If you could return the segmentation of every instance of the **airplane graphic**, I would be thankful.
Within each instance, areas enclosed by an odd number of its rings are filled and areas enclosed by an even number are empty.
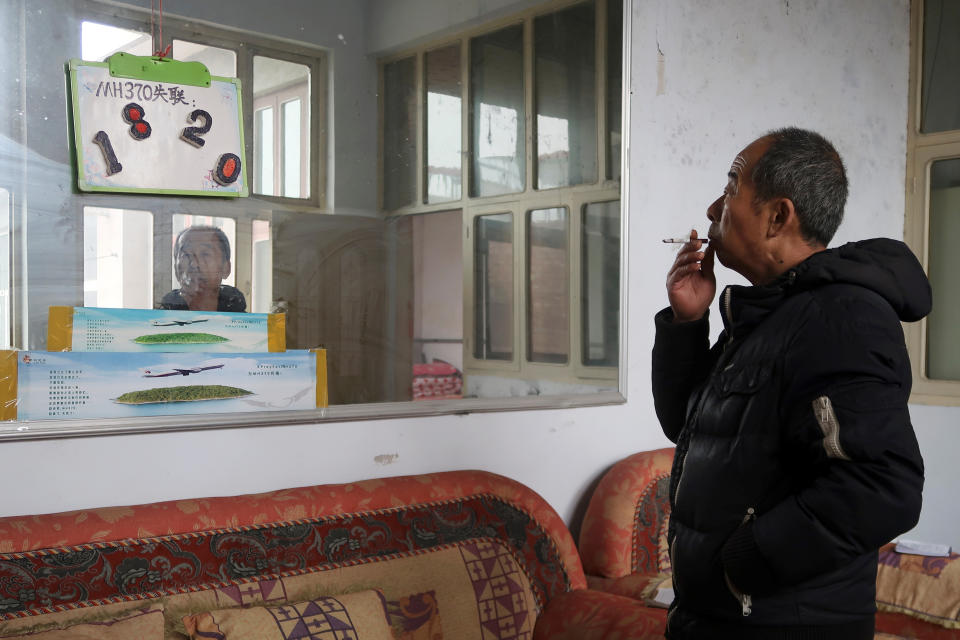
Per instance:
[[[200,318],[202,319],[188,320],[174,320],[164,321],[154,320],[151,324],[156,327],[177,326],[183,326],[203,322],[207,322],[209,318]]]
[[[174,376],[178,375],[185,376],[198,373],[209,370],[220,369],[224,367],[223,363],[199,367],[180,367],[174,366],[169,370],[162,371],[147,369],[143,369],[143,377],[153,377],[151,378]]]

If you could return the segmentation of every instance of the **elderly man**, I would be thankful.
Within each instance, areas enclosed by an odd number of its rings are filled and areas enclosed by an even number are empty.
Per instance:
[[[931,310],[931,291],[921,265],[902,242],[886,239],[865,240],[826,250],[841,220],[848,190],[843,162],[831,144],[817,133],[787,127],[770,133],[748,145],[733,161],[723,195],[710,205],[708,241],[694,233],[678,254],[666,278],[670,306],[657,314],[653,361],[653,388],[656,410],[665,434],[677,445],[671,483],[670,549],[676,598],[668,615],[667,637],[673,640],[696,638],[858,640],[873,639],[877,548],[917,524],[921,502],[923,464],[907,409],[912,377],[900,321],[918,321]],[[708,339],[708,308],[716,293],[714,260],[746,277],[752,286],[728,286],[720,297],[723,331],[711,349]]]
[[[166,294],[158,306],[163,309],[246,312],[246,302],[242,292],[232,286],[220,284],[231,272],[229,240],[221,229],[210,226],[192,226],[183,230],[177,237],[174,248],[175,272],[181,287]]]

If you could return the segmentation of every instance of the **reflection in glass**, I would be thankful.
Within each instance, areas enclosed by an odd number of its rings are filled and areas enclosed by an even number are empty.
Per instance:
[[[271,226],[269,221],[261,220],[252,220],[252,269],[250,311],[256,313],[268,313],[272,311],[272,271],[273,273]]]
[[[412,216],[413,332],[413,363],[431,363],[437,358],[463,371],[463,275],[462,216],[460,210]]]
[[[523,64],[523,25],[515,25],[493,33],[470,39],[470,121],[472,145],[470,195],[476,197],[522,192],[525,185],[525,122]]]
[[[211,226],[221,229],[226,235],[230,243],[230,265],[236,265],[236,220],[229,218],[183,214],[173,214],[172,219],[171,254],[173,256],[173,246],[177,237],[181,231],[190,226]],[[175,271],[175,255],[171,265],[171,278],[172,288],[176,288],[180,285],[177,281]],[[235,269],[231,268],[230,275],[223,279],[223,284],[235,286]]]
[[[607,114],[607,178],[619,181],[621,174],[622,82],[622,42],[623,20],[623,0],[607,0],[607,94],[606,98]]]
[[[310,115],[309,110],[310,88],[310,68],[306,65],[263,56],[253,56],[253,83],[255,122],[254,127],[254,192],[266,195],[305,198],[310,198]]]
[[[211,75],[229,77],[236,77],[236,54],[233,50],[175,39],[172,43],[172,51],[171,56],[180,61],[195,61],[203,63],[207,68]]]
[[[85,21],[81,24],[81,56],[83,60],[94,61],[102,61],[117,52],[123,52],[141,56],[149,56],[153,53],[151,48],[152,44],[150,35],[142,32]]]
[[[478,216],[475,220],[474,274],[475,298],[474,303],[475,315],[474,358],[486,360],[513,360],[513,215],[508,213],[490,215]]]
[[[921,102],[920,131],[928,133],[960,129],[960,110],[956,106],[960,100],[956,71],[960,64],[960,40],[957,36],[960,31],[960,3],[953,0],[925,0],[924,7]]]
[[[10,192],[0,186],[0,347],[7,348],[12,347],[11,322],[11,306],[10,302],[11,292],[10,257],[11,242],[10,233],[10,221],[12,212],[11,205]]]
[[[147,211],[93,207],[83,207],[83,257],[84,261],[83,284],[83,306],[118,308],[133,308],[148,309],[153,307],[153,214]]]
[[[619,285],[620,259],[620,201],[587,204],[584,208],[582,224],[582,276],[581,288],[582,310],[582,364],[589,366],[617,366],[619,350],[619,316],[620,308]]]
[[[256,111],[254,132],[255,136],[255,155],[256,161],[254,187],[255,193],[268,194],[274,194],[274,144],[273,137],[274,131],[273,116],[274,112],[272,106]]]
[[[930,379],[960,380],[960,342],[956,338],[957,327],[960,327],[960,287],[956,287],[956,275],[960,270],[960,259],[955,249],[956,234],[960,232],[960,158],[935,161],[930,170],[928,259],[928,274],[932,288],[936,293],[936,303],[927,320],[927,374]]]
[[[456,44],[445,48],[427,52],[425,56],[426,98],[426,134],[427,141],[426,166],[426,203],[432,203],[459,200],[461,196],[461,141],[462,89],[460,69],[460,45]]]
[[[597,182],[597,150],[595,46],[595,9],[592,1],[562,11],[540,16],[534,21],[535,97],[537,120],[537,185],[538,189]]]
[[[527,220],[528,254],[527,311],[528,361],[533,362],[567,363],[569,351],[569,294],[568,213],[565,207],[529,211]]]
[[[282,103],[283,154],[283,197],[301,197],[300,191],[301,175],[301,145],[299,144],[301,136],[301,103],[299,99]]]
[[[383,181],[384,187],[383,202],[384,208],[390,210],[413,204],[416,199],[417,170],[416,163],[416,96],[415,59],[411,57],[384,65],[383,140]]]

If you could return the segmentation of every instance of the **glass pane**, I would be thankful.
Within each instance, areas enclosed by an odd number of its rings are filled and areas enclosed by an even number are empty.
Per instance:
[[[254,123],[254,157],[256,161],[254,185],[254,192],[266,195],[306,198],[310,197],[310,126],[310,69],[307,65],[261,56],[253,56],[253,77],[254,109],[257,116]],[[294,117],[294,111],[299,112],[299,117]]]
[[[463,231],[462,216],[460,210],[412,216],[413,288],[413,363],[431,363],[438,359],[450,364],[459,371],[463,371],[463,249],[461,239]],[[414,379],[414,398],[428,394]],[[453,390],[445,384],[433,391],[448,393]]]
[[[94,207],[83,207],[84,231],[84,263],[83,288],[84,306],[96,307],[149,309],[153,307],[153,214],[148,211],[130,210]]]
[[[528,360],[534,362],[567,363],[569,351],[569,292],[568,215],[566,207],[529,211],[527,228],[528,244],[528,255],[527,310]]]
[[[12,215],[10,192],[0,186],[0,347],[9,349],[12,345],[11,324],[11,307],[10,240],[10,220]]]
[[[300,197],[301,187],[301,104],[299,100],[285,102],[282,107],[283,147],[283,196],[288,197]]]
[[[197,61],[203,63],[211,74],[217,76],[236,77],[236,54],[233,50],[180,40],[174,39],[172,45],[172,55],[178,61]]]
[[[273,108],[267,108],[257,110],[255,118],[255,128],[254,133],[256,166],[255,173],[254,192],[262,194],[275,195],[274,178],[275,167],[274,158],[274,113]]]
[[[587,204],[584,208],[581,245],[582,249],[582,279],[581,288],[582,310],[582,363],[589,366],[617,366],[619,349],[618,341],[620,306],[619,280],[620,264],[620,201]]]
[[[478,216],[475,221],[475,262],[474,266],[475,300],[475,322],[474,357],[478,359],[513,360],[513,217],[511,213]]]
[[[140,56],[149,56],[153,54],[150,34],[92,22],[84,21],[81,26],[81,56],[83,60],[94,61],[101,61],[118,52],[124,52]]]
[[[535,41],[535,99],[537,114],[537,185],[538,189],[597,182],[597,161],[595,41],[595,11],[593,1],[536,18],[534,25]]]
[[[523,32],[521,24],[470,40],[470,64],[471,172],[470,195],[475,197],[521,192],[525,186],[525,121],[523,63]]]
[[[954,0],[924,0],[923,59],[920,130],[925,133],[960,129],[960,87],[956,79],[956,70],[960,65],[960,40],[957,36],[960,31],[960,4]]]
[[[272,312],[272,251],[271,226],[269,221],[255,219],[252,223],[252,274],[250,311],[256,313],[267,313]]]
[[[411,57],[384,66],[384,107],[383,156],[384,186],[383,200],[385,209],[391,210],[414,204],[416,197],[416,182],[417,178],[416,163],[416,94],[415,59]]]
[[[960,231],[960,158],[933,162],[931,167],[930,180],[928,276],[932,287],[936,294],[936,301],[927,323],[927,376],[933,379],[960,380],[960,293],[960,287],[956,286],[956,275],[960,270],[960,259],[955,249],[955,239]]]
[[[622,52],[623,0],[608,0],[607,7],[607,93],[606,97],[607,119],[607,178],[619,181],[621,174],[622,82]]]
[[[460,44],[427,53],[425,57],[427,154],[426,161],[426,203],[432,203],[459,200],[461,196],[461,141],[462,87],[460,69]]]
[[[222,284],[235,286],[235,274],[232,266],[235,262],[236,252],[236,220],[229,218],[181,214],[173,214],[172,219],[172,252],[173,258],[172,273],[172,286],[175,288],[179,286],[176,270],[176,237],[188,227],[201,226],[209,226],[222,230],[226,236],[229,244],[229,255],[227,256],[230,267],[228,275],[222,279]]]

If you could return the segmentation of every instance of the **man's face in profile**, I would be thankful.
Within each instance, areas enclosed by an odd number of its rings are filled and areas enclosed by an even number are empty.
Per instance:
[[[176,257],[175,270],[182,292],[193,293],[219,288],[222,280],[229,276],[231,268],[228,255],[224,257],[220,241],[213,232],[203,230],[191,231],[182,234]]]

